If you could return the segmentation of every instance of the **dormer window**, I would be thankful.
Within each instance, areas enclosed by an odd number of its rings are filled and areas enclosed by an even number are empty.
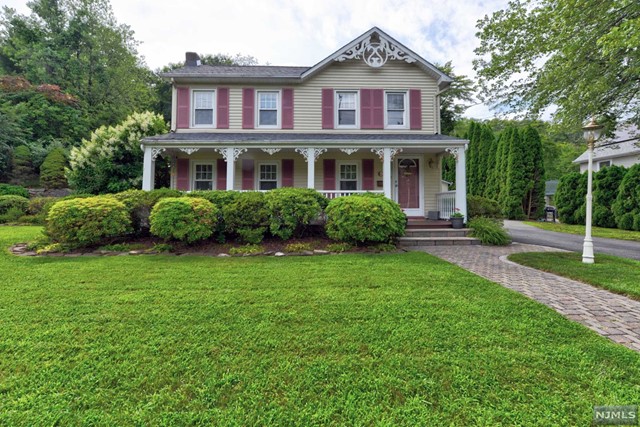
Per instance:
[[[193,120],[192,127],[215,127],[214,104],[215,106],[215,91],[211,90],[194,90],[193,93],[193,115],[192,113]]]
[[[257,119],[258,127],[275,128],[279,127],[280,105],[279,96],[280,98],[280,92],[276,91],[258,91],[257,102]]]
[[[357,100],[357,91],[336,91],[336,122],[338,128],[356,128],[358,120],[357,113],[358,109]]]
[[[385,111],[385,123],[387,128],[407,128],[406,101],[406,92],[387,92],[385,102],[386,102]]]

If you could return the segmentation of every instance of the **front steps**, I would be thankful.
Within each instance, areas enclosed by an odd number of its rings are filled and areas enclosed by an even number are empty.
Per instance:
[[[397,238],[399,245],[407,247],[414,246],[442,246],[465,245],[480,245],[480,240],[473,238],[467,236],[470,230],[466,228],[462,229],[444,228],[413,228],[407,227],[404,237]]]

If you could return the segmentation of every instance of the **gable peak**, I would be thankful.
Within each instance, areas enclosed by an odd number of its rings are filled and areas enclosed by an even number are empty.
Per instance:
[[[404,61],[408,63],[413,63],[418,60],[412,53],[403,49],[401,45],[385,35],[375,27],[374,27],[353,44],[348,46],[333,59],[339,62],[351,59],[362,59],[368,65],[373,68],[379,68],[383,66],[390,60],[397,60]]]

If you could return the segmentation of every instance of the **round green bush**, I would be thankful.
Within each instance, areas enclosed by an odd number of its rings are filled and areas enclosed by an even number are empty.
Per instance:
[[[29,199],[29,193],[27,189],[21,186],[6,184],[0,184],[0,196],[7,195],[15,195],[24,197]]]
[[[269,229],[272,235],[279,237],[284,240],[287,240],[294,236],[301,237],[308,226],[322,213],[323,205],[320,200],[325,197],[313,189],[291,188],[281,188],[267,192],[265,196],[267,207],[269,211]]]
[[[503,227],[501,221],[492,218],[478,217],[471,220],[468,225],[471,230],[471,236],[479,239],[483,245],[491,245],[504,246],[511,243],[511,239],[509,235]]]
[[[67,181],[65,175],[65,167],[67,163],[65,151],[61,148],[53,148],[47,155],[40,167],[40,183],[47,189],[55,189],[68,187]]]
[[[218,210],[210,201],[200,198],[193,198],[181,197],[179,198],[165,198],[161,200],[153,207],[150,217],[150,230],[152,234],[166,240],[176,240],[191,243],[209,238],[213,234],[217,221]]]
[[[266,205],[265,197],[265,193],[252,191],[238,194],[233,202],[224,206],[223,211],[224,224],[228,233],[236,235],[245,243],[256,244],[260,243],[263,239],[269,223],[269,211]]]
[[[619,217],[618,218],[617,222],[618,228],[625,230],[633,230],[634,224],[634,215],[631,213],[626,213]]]
[[[19,209],[23,214],[27,212],[28,207],[29,203],[29,199],[21,196],[15,195],[4,195],[0,197],[0,216],[6,213],[11,209]]]
[[[472,195],[467,195],[468,217],[470,220],[474,218],[481,217],[501,219],[503,217],[499,203],[496,200],[480,196]]]
[[[391,242],[394,238],[404,235],[406,223],[406,217],[397,203],[383,196],[382,195],[358,195],[341,197],[331,200],[326,209],[327,222],[326,229],[328,237],[334,240],[357,244],[364,244],[385,242]]]
[[[185,194],[185,196],[190,197],[194,197],[203,198],[209,201],[214,204],[217,208],[221,209],[225,206],[234,202],[237,197],[241,193],[237,191],[217,190],[197,190]]]
[[[76,246],[86,246],[101,243],[106,239],[118,237],[130,233],[132,229],[131,222],[127,209],[123,203],[108,196],[95,196],[97,197],[80,198],[58,201],[49,210],[46,221],[45,233],[54,242]]]

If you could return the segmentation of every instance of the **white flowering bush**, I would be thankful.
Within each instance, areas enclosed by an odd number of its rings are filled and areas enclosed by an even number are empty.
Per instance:
[[[119,192],[134,188],[140,188],[142,179],[143,152],[140,148],[140,142],[142,138],[168,132],[168,128],[162,116],[151,112],[144,112],[131,114],[127,119],[118,125],[109,127],[103,126],[93,132],[89,140],[84,139],[81,146],[71,150],[69,161],[69,166],[66,170],[66,175],[69,183],[77,192],[97,194]]]

